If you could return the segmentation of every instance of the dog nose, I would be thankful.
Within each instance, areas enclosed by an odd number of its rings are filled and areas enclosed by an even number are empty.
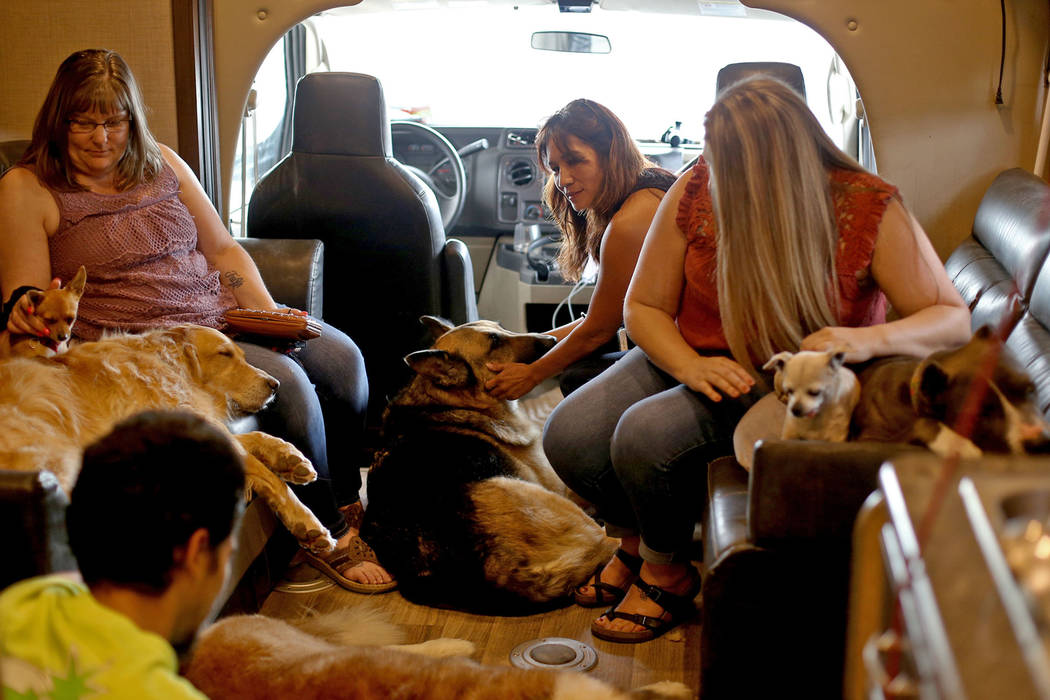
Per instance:
[[[267,377],[267,383],[272,393],[276,393],[278,389],[280,384],[278,380],[272,377]]]
[[[791,413],[796,417],[801,417],[805,415],[806,411],[802,406],[798,404],[793,404],[790,409]]]
[[[1045,454],[1050,453],[1050,435],[1044,432],[1035,437],[1028,438],[1022,441],[1022,446],[1026,454]]]

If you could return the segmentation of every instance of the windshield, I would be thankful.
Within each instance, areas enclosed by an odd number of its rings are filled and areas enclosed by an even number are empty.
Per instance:
[[[269,53],[256,76],[239,142],[230,200],[231,230],[241,231],[242,207],[255,182],[290,149],[291,89],[299,75],[318,70],[347,71],[371,74],[380,78],[391,119],[412,119],[437,127],[535,127],[571,100],[584,96],[612,108],[642,145],[675,134],[682,145],[698,148],[703,141],[703,117],[714,101],[717,72],[729,63],[771,61],[797,64],[803,72],[808,103],[833,140],[842,147],[849,138],[854,103],[852,82],[830,45],[820,35],[799,22],[768,12],[749,9],[731,0],[632,2],[638,9],[603,9],[595,4],[589,13],[564,13],[548,0],[523,0],[517,4],[496,0],[365,0],[358,5],[324,11],[292,29]],[[580,46],[581,36],[558,39],[566,32],[594,35],[581,41],[597,53],[577,53],[533,47]],[[631,0],[609,1],[605,5],[630,6]],[[673,6],[679,12],[658,11]]]
[[[827,42],[805,25],[764,12],[766,18],[714,16],[604,10],[596,6],[588,13],[561,13],[555,4],[506,6],[466,3],[461,7],[440,7],[423,3],[393,3],[409,9],[369,10],[377,4],[367,1],[361,5],[322,13],[312,21],[327,51],[330,69],[368,73],[380,78],[393,117],[415,117],[438,126],[538,126],[545,118],[573,99],[585,96],[606,105],[620,117],[637,140],[657,140],[674,121],[682,121],[681,136],[701,142],[703,116],[714,100],[716,73],[726,64],[742,61],[785,61],[801,66],[813,101],[820,98],[834,54]],[[583,32],[608,36],[611,51],[597,55],[532,49],[531,34],[551,30]],[[829,125],[825,98],[822,118]]]

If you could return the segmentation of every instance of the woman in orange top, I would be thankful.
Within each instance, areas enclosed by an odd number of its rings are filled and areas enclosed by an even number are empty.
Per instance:
[[[630,642],[650,640],[689,616],[700,581],[688,555],[706,470],[698,467],[732,451],[732,431],[740,418],[761,394],[755,369],[776,352],[845,347],[849,363],[889,354],[923,355],[962,344],[969,338],[969,313],[916,219],[904,208],[896,188],[867,172],[832,143],[803,100],[785,84],[760,77],[727,88],[707,115],[704,157],[674,185],[662,201],[647,237],[625,301],[625,325],[638,346],[616,365],[563,401],[552,415],[545,430],[544,449],[565,483],[596,505],[610,535],[621,538],[621,551],[591,582],[577,591],[577,602],[587,605],[619,604],[593,622],[592,633],[608,640]],[[886,323],[887,300],[901,317]]]

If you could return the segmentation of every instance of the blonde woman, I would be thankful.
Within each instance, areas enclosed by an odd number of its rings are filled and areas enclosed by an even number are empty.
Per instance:
[[[592,623],[593,634],[611,641],[636,642],[655,638],[691,614],[700,581],[688,555],[709,459],[732,452],[732,432],[737,421],[762,393],[753,370],[775,351],[845,347],[851,363],[886,354],[922,355],[964,343],[969,336],[969,313],[919,224],[904,207],[895,187],[864,171],[830,141],[802,99],[785,84],[759,77],[728,88],[707,115],[704,158],[672,187],[661,204],[648,235],[625,301],[625,325],[638,346],[609,370],[561,403],[545,429],[544,448],[552,464],[569,486],[596,504],[611,536],[620,537],[623,556],[615,558],[577,595],[586,601],[620,602]],[[645,560],[637,573],[625,564],[634,555]],[[901,318],[886,322],[887,301]]]
[[[586,316],[550,331],[559,341],[554,348],[534,363],[491,363],[490,368],[500,373],[485,386],[496,398],[517,399],[546,378],[561,373],[562,392],[566,394],[607,367],[622,354],[601,352],[614,338],[623,321],[623,301],[645,235],[662,197],[675,181],[672,173],[654,166],[640,151],[621,120],[609,109],[589,99],[575,99],[548,119],[540,129],[536,139],[538,159],[548,176],[542,196],[563,236],[558,268],[569,281],[578,281],[589,258],[598,263],[598,274]]]

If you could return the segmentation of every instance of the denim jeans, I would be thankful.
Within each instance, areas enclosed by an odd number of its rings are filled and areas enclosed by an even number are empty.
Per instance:
[[[300,499],[337,538],[345,533],[348,528],[338,508],[358,501],[361,486],[360,455],[368,397],[368,386],[363,357],[354,342],[343,332],[322,321],[322,336],[306,342],[297,354],[301,364],[287,355],[253,343],[238,342],[250,364],[268,373],[281,382],[275,400],[258,415],[261,430],[291,442],[311,461],[318,474],[317,481],[307,485],[292,485],[292,489]]]
[[[656,564],[688,560],[694,525],[699,516],[706,487],[706,466],[715,457],[732,454],[732,432],[738,420],[760,396],[757,390],[736,399],[725,397],[717,403],[689,389],[651,363],[641,348],[634,348],[610,368],[566,397],[551,414],[544,429],[543,446],[550,463],[568,486],[595,505],[610,537],[641,534],[643,558]]]

